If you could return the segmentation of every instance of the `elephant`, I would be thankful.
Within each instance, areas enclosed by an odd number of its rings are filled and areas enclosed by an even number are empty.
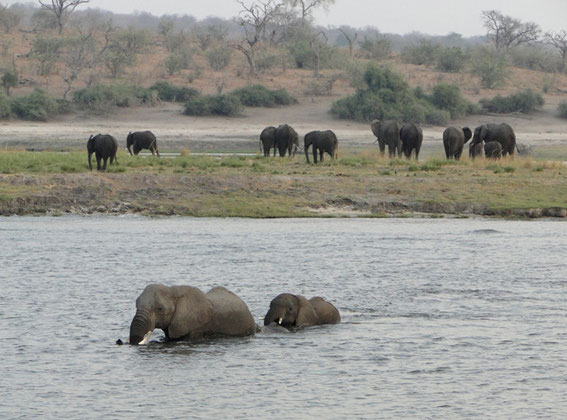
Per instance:
[[[400,133],[401,127],[399,123],[395,121],[385,121],[373,120],[371,123],[371,130],[376,137],[379,144],[380,151],[382,156],[384,155],[386,145],[388,145],[389,158],[395,157],[397,151],[398,157],[401,157],[402,147],[402,143],[400,137]]]
[[[116,155],[118,148],[118,144],[116,140],[113,136],[106,134],[98,134],[94,136],[91,135],[87,143],[88,159],[89,169],[92,171],[91,157],[94,152],[97,163],[97,170],[106,170],[107,161],[110,159],[110,164],[114,163],[118,163],[117,160]],[[101,169],[101,160],[103,160],[103,165]]]
[[[469,127],[462,127],[451,126],[446,129],[443,133],[443,141],[446,157],[447,159],[451,159],[460,160],[462,153],[464,145],[470,140],[472,136],[472,132]]]
[[[131,156],[132,154],[131,148],[133,145],[133,154],[136,155],[143,149],[149,149],[153,155],[157,154],[158,157],[160,157],[159,152],[157,148],[157,140],[154,134],[150,131],[142,131],[140,132],[130,132],[127,137],[127,148]]]
[[[502,157],[503,149],[501,144],[497,141],[492,141],[484,144],[484,153],[486,158],[498,159]]]
[[[279,150],[280,157],[284,157],[287,151],[290,157],[294,157],[297,150],[299,146],[298,134],[292,127],[287,124],[283,124],[278,126],[275,130],[275,146]]]
[[[402,152],[408,160],[411,156],[413,150],[415,150],[415,159],[418,160],[419,154],[423,139],[423,133],[421,128],[419,125],[412,123],[406,123],[401,126],[400,132],[400,137],[402,144]]]
[[[152,331],[156,328],[164,330],[166,340],[175,340],[184,339],[191,340],[206,337],[237,336],[247,336],[254,335],[258,328],[246,304],[236,295],[223,287],[215,287],[205,294],[200,289],[190,286],[173,286],[169,287],[161,284],[149,284],[143,291],[136,301],[136,313],[131,323],[130,330],[130,344],[134,345],[146,343]]]
[[[312,146],[314,163],[317,163],[317,153],[319,152],[321,163],[323,160],[324,152],[328,153],[334,161],[338,156],[338,141],[334,132],[330,130],[325,131],[311,131],[304,136],[304,149],[307,163],[310,163],[308,151],[309,147]]]
[[[477,157],[482,157],[483,155],[483,144],[479,143],[475,145],[471,142],[469,145],[469,156],[471,159],[475,159]]]
[[[484,142],[498,141],[502,146],[502,153],[504,157],[508,154],[513,155],[516,147],[516,136],[511,126],[505,123],[500,124],[484,124],[475,128],[472,144],[475,145]]]
[[[269,127],[264,128],[260,135],[259,145],[262,152],[262,149],[265,157],[269,157],[272,146],[274,150],[274,158],[276,153],[276,149],[275,136],[276,128],[272,126],[267,126]]]
[[[274,322],[286,328],[307,326],[325,324],[339,324],[341,320],[339,312],[335,306],[320,297],[314,297],[308,300],[303,296],[284,293],[274,298],[270,304],[270,308],[264,318],[264,325],[266,326]]]

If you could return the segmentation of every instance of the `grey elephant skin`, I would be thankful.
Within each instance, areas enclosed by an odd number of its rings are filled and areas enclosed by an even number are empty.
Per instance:
[[[472,159],[483,156],[483,144],[479,143],[475,145],[471,143],[469,145],[469,157]]]
[[[472,136],[472,130],[468,127],[462,127],[451,126],[444,130],[443,135],[443,143],[447,160],[450,159],[460,160],[463,150],[465,144],[470,140]]]
[[[276,144],[275,139],[276,127],[272,126],[267,126],[269,127],[264,128],[260,135],[259,143],[260,151],[263,151],[264,157],[269,157],[271,148],[275,149],[274,150],[274,157],[276,153]]]
[[[402,147],[402,143],[400,137],[400,133],[401,127],[399,123],[395,121],[385,121],[373,120],[371,123],[371,130],[376,137],[378,142],[381,154],[384,156],[386,144],[388,147],[389,158],[395,157],[396,153],[401,157]]]
[[[310,163],[308,151],[309,147],[312,147],[312,150],[314,163],[318,163],[317,156],[319,154],[321,163],[324,159],[323,157],[325,153],[329,154],[333,160],[337,158],[338,154],[338,140],[334,132],[330,130],[326,130],[324,131],[311,131],[304,136],[304,150],[307,163]]]
[[[297,133],[292,127],[287,124],[282,124],[277,127],[275,131],[275,144],[278,150],[281,158],[283,157],[288,153],[290,157],[294,157],[299,145],[299,138]]]
[[[169,287],[159,284],[151,284],[146,287],[136,301],[137,310],[130,327],[130,344],[135,345],[140,343],[147,334],[157,328],[163,330],[168,340],[186,339],[190,340],[206,337],[229,336],[247,336],[255,334],[257,327],[247,305],[236,295],[223,287],[215,287],[205,294],[196,287],[188,286],[175,286]]]
[[[127,148],[131,156],[132,152],[131,148],[133,148],[133,154],[137,155],[141,150],[146,149],[150,150],[153,155],[157,154],[158,158],[160,155],[157,146],[157,140],[154,134],[150,131],[141,131],[137,132],[130,132],[127,137]]]
[[[423,134],[422,129],[419,125],[412,123],[406,123],[401,126],[400,132],[400,138],[402,145],[402,151],[406,158],[409,159],[413,151],[415,151],[415,159],[418,160],[419,156],[420,149],[423,141]]]
[[[106,170],[107,162],[110,158],[110,164],[117,163],[116,155],[118,148],[118,144],[116,140],[113,136],[106,134],[98,134],[94,136],[91,135],[87,143],[88,161],[89,169],[92,170],[92,162],[91,164],[92,155],[94,152],[97,163],[97,170]],[[101,160],[103,164],[101,167]]]
[[[314,297],[309,300],[302,296],[284,293],[279,295],[271,301],[270,308],[264,318],[264,326],[275,323],[287,328],[308,326],[326,324],[339,324],[341,320],[339,312],[335,306],[320,297]]]
[[[502,146],[502,155],[505,156],[508,154],[513,155],[516,147],[516,136],[511,126],[505,123],[500,124],[484,124],[475,128],[473,139],[471,144],[475,145],[483,142],[487,143],[493,141],[499,142]]]
[[[493,159],[498,159],[502,157],[503,150],[502,146],[499,142],[495,141],[491,141],[484,144],[484,153],[486,158]]]

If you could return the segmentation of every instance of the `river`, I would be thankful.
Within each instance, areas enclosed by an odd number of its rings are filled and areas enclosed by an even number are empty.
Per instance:
[[[322,219],[261,220],[74,216],[70,217],[13,217],[0,219],[0,319],[4,322],[0,334],[0,418],[284,418],[533,418],[537,417],[566,418],[567,408],[567,223],[554,221],[507,221],[479,219]],[[204,291],[221,284],[245,300],[259,325],[274,296],[285,291],[311,297],[319,294],[335,304],[342,314],[342,324],[306,328],[292,333],[270,329],[251,338],[216,339],[198,343],[162,343],[163,335],[156,330],[147,346],[117,346],[116,339],[126,340],[137,297],[148,283],[195,285]]]

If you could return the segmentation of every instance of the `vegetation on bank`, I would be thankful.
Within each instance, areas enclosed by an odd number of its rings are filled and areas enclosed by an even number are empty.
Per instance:
[[[277,217],[318,216],[317,209],[345,208],[368,215],[422,210],[433,213],[509,214],[518,209],[567,209],[567,174],[563,163],[519,158],[495,161],[483,159],[456,161],[434,158],[419,162],[398,159],[388,160],[372,151],[344,154],[337,162],[326,161],[320,165],[307,165],[302,158],[290,159],[268,159],[258,156],[228,156],[220,158],[208,156],[193,156],[188,152],[175,159],[132,157],[123,152],[118,155],[118,165],[110,165],[107,173],[88,172],[85,152],[56,153],[50,152],[2,152],[0,158],[0,208],[11,209],[17,199],[26,203],[44,203],[50,196],[60,211],[78,201],[87,207],[120,201],[128,202],[141,212],[209,216]],[[153,193],[145,193],[149,181]]]
[[[498,95],[491,99],[481,99],[479,102],[484,111],[496,113],[511,113],[513,112],[528,113],[532,112],[542,107],[545,102],[541,94],[539,94],[528,88],[505,97],[500,95]]]

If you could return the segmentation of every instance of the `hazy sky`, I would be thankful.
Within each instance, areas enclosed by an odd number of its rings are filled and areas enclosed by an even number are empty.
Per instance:
[[[336,0],[327,12],[319,10],[316,15],[316,22],[324,26],[345,24],[355,27],[374,26],[381,32],[405,34],[414,31],[432,35],[444,35],[454,31],[465,36],[481,35],[485,33],[481,20],[481,10],[496,10],[521,20],[536,22],[544,31],[558,31],[567,28],[567,0]],[[145,11],[156,15],[169,14],[192,15],[199,19],[209,16],[218,16],[224,18],[231,18],[237,15],[241,8],[235,0],[91,0],[89,6],[118,12],[131,13],[135,11]],[[244,0],[244,4],[251,4],[253,0]]]

